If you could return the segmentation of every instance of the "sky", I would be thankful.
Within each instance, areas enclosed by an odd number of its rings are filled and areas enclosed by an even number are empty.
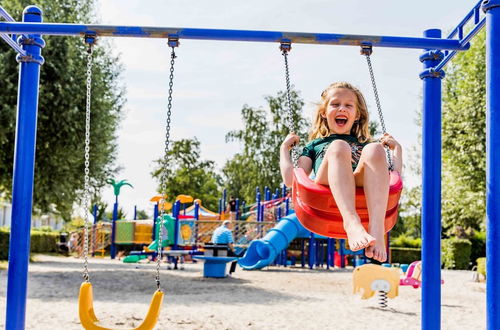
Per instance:
[[[192,1],[171,0],[100,0],[98,4],[98,24],[110,25],[145,26],[328,33],[415,37],[421,37],[426,29],[439,28],[445,37],[476,4],[476,0],[407,1],[395,0],[364,1],[312,0],[237,1],[233,0]],[[175,140],[196,137],[201,143],[202,159],[215,161],[219,169],[242,147],[237,143],[225,143],[225,136],[228,131],[243,128],[240,112],[244,104],[254,107],[266,107],[265,97],[285,89],[283,60],[278,44],[271,43],[181,40],[177,52],[174,83],[171,138]],[[127,102],[124,107],[124,117],[118,130],[118,154],[117,165],[123,169],[114,179],[127,179],[135,188],[124,187],[119,198],[121,206],[131,218],[134,206],[152,213],[152,204],[148,200],[156,194],[157,183],[151,177],[155,159],[162,158],[164,146],[170,51],[164,39],[106,38],[124,67],[121,83],[125,86]],[[407,166],[412,160],[411,147],[417,145],[419,128],[415,122],[416,114],[420,107],[422,82],[418,77],[423,68],[418,58],[422,51],[415,49],[375,48],[372,59],[387,130],[403,145]],[[365,59],[359,54],[359,47],[295,44],[289,56],[291,81],[299,91],[306,104],[303,110],[305,116],[311,117],[322,90],[333,81],[348,81],[361,89],[367,100],[372,119],[376,119],[376,109]],[[114,201],[112,187],[103,190],[103,198],[111,206]],[[406,173],[406,184],[418,184],[418,178]]]

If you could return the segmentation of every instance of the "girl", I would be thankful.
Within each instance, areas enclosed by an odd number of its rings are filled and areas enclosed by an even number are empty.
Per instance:
[[[387,259],[384,237],[384,222],[389,190],[389,181],[388,168],[384,146],[388,146],[392,152],[394,169],[401,173],[402,167],[402,147],[390,134],[384,134],[379,142],[372,142],[369,130],[368,112],[364,97],[358,89],[346,82],[338,82],[330,85],[321,95],[321,101],[317,108],[309,141],[298,160],[298,166],[304,169],[308,175],[314,170],[316,183],[329,186],[343,219],[343,225],[348,237],[350,249],[354,251],[364,249],[367,257],[383,262]],[[292,132],[284,140],[280,149],[280,168],[284,183],[288,186],[292,186],[293,174],[293,165],[290,154],[290,149],[299,142],[299,137]],[[365,230],[355,209],[355,187],[364,187],[369,215],[369,231]]]

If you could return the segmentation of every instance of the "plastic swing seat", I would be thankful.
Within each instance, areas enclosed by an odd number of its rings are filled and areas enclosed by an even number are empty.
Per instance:
[[[79,315],[82,326],[88,330],[109,330],[114,329],[99,325],[99,321],[95,315],[93,305],[93,290],[90,282],[83,282],[80,288],[79,299]],[[142,322],[138,327],[132,328],[138,330],[152,330],[157,322],[160,312],[163,300],[164,294],[161,290],[156,290],[152,299],[146,316]]]
[[[317,234],[328,237],[335,238],[348,238],[343,228],[343,219],[338,209],[329,187],[314,183],[306,174],[302,168],[295,168],[293,171],[293,185],[292,189],[293,201],[296,214],[299,220],[305,228]],[[390,171],[390,182],[389,195],[385,221],[385,232],[390,231],[394,226],[397,220],[398,212],[398,204],[403,185],[399,173],[395,171]],[[357,212],[365,229],[368,230],[369,216],[363,188],[356,188],[356,198],[355,203]]]

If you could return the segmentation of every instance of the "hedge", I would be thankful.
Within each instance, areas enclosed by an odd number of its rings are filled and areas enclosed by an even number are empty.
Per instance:
[[[414,261],[422,260],[421,259],[421,249],[417,248],[401,247],[392,247],[391,245],[390,249],[391,255],[391,263],[409,264]]]
[[[486,279],[486,258],[484,257],[481,258],[478,258],[476,262],[477,262],[477,269],[478,273],[482,274]]]
[[[444,267],[448,269],[470,269],[471,243],[468,239],[451,238],[442,240],[443,260]]]
[[[471,243],[471,254],[470,259],[473,265],[477,264],[477,259],[486,256],[486,233],[484,232],[479,232],[475,231],[473,236],[469,239]]]
[[[49,232],[31,231],[31,239],[30,248],[31,252],[40,253],[57,252],[57,244],[59,241],[59,233],[55,232]],[[0,260],[8,260],[8,257],[10,234],[9,230],[5,228],[0,228]]]

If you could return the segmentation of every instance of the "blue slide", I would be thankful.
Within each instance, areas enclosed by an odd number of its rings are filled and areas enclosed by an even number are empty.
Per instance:
[[[276,226],[269,231],[262,239],[255,240],[251,242],[244,256],[239,259],[238,263],[244,270],[251,270],[260,269],[272,263],[280,252],[287,247],[292,240],[299,237],[309,237],[310,232],[301,225],[296,216],[295,212],[281,219]]]

